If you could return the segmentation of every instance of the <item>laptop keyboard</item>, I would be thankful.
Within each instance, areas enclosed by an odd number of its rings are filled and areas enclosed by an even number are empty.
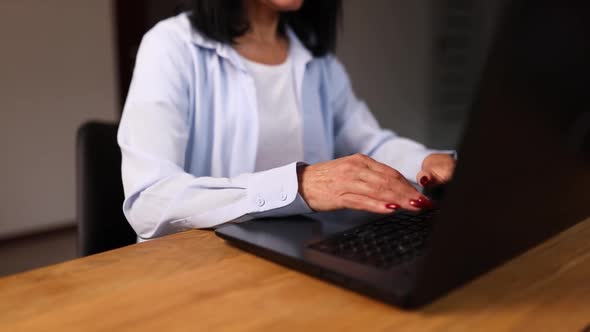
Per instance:
[[[372,222],[335,234],[320,242],[310,245],[311,248],[336,256],[381,269],[388,269],[423,255],[426,241],[432,227],[430,220],[437,212],[436,210],[422,212],[418,214],[404,212],[395,214],[379,220]]]

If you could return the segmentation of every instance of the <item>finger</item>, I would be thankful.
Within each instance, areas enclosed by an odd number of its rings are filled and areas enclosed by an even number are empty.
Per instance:
[[[368,182],[360,180],[349,182],[346,191],[352,194],[360,195],[384,202],[396,202],[401,208],[413,211],[418,211],[422,205],[412,205],[411,201],[417,201],[425,198],[411,185],[405,179],[399,180],[386,179],[382,174],[374,172],[374,174],[369,174],[367,173],[362,175],[364,179],[372,180],[372,182]]]
[[[449,182],[449,177],[444,175],[442,175],[439,173],[434,172],[432,176],[431,185],[437,185],[444,184],[448,182]]]
[[[381,214],[391,214],[399,209],[399,204],[397,209],[392,209],[391,205],[395,205],[395,203],[381,201],[373,198],[362,195],[350,193],[342,196],[342,207],[344,208]]]
[[[389,166],[379,162],[369,157],[366,157],[368,158],[364,160],[366,167],[374,171],[396,179],[401,178],[403,178],[403,175],[396,170]]]
[[[431,208],[432,203],[412,186],[404,177],[399,182],[404,185],[397,186],[397,196],[401,197],[399,203],[402,208],[411,211],[418,211],[424,208]]]
[[[434,181],[436,185],[437,184],[443,184],[447,183],[451,180],[454,169],[454,165],[448,165],[450,166],[438,167],[434,168],[430,173],[432,174],[432,181]]]
[[[358,173],[358,179],[364,182],[368,183],[372,183],[376,184],[381,183],[386,183],[389,181],[389,177],[383,173],[377,172],[371,169],[367,168],[362,171]]]
[[[384,178],[394,186],[399,189],[401,189],[401,192],[405,193],[414,198],[417,198],[418,192],[407,180],[401,173],[394,169],[384,164],[378,162],[370,158],[364,161],[370,172],[363,172],[361,175],[361,179],[367,182],[374,183],[380,183]]]
[[[388,166],[372,160],[368,162],[368,166],[374,171],[385,175],[389,181],[394,183],[390,187],[396,193],[402,208],[412,211],[418,211],[424,208],[430,209],[433,208],[433,203],[427,198],[419,193],[413,185],[400,173],[396,170]]]
[[[411,195],[414,198],[418,198],[419,193],[403,176],[397,177],[390,177],[382,173],[380,173],[370,169],[366,169],[358,174],[358,179],[363,182],[367,183],[373,191],[379,191],[399,193],[404,191]],[[365,191],[363,194],[367,194]],[[388,197],[383,197],[386,199]]]
[[[366,196],[378,200],[385,202],[395,202],[399,201],[402,197],[395,191],[389,187],[388,181],[380,179],[378,179],[374,182],[367,182],[359,180],[349,182],[349,186],[350,187],[346,188],[348,193],[356,194]]]
[[[417,211],[423,208],[428,208],[432,207],[432,203],[425,197],[420,194],[407,180],[403,175],[394,169],[384,164],[378,162],[369,157],[362,155],[356,155],[355,157],[361,162],[371,171],[375,172],[379,178],[385,177],[389,184],[385,188],[390,189],[394,194],[402,208],[412,211]],[[379,181],[376,180],[377,190],[383,188],[383,184]],[[367,176],[368,173],[364,173],[366,179],[376,178],[373,176]],[[376,196],[375,194],[368,196]],[[379,198],[380,196],[375,197]]]
[[[449,182],[452,178],[456,165],[456,161],[449,156],[443,160],[443,162],[437,163],[429,167],[422,169],[426,172],[430,173],[432,176],[434,181],[438,184],[443,184]]]
[[[436,180],[430,173],[423,170],[422,170],[417,174],[416,179],[417,183],[419,183],[422,187],[426,187],[433,184]]]

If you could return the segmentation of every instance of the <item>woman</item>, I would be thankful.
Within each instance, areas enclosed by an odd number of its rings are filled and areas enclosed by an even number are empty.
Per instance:
[[[407,179],[415,179],[423,185],[448,182],[456,164],[449,154],[426,149],[421,145],[380,128],[366,106],[355,97],[344,68],[332,54],[335,47],[341,1],[332,0],[193,0],[192,11],[161,22],[145,35],[139,50],[133,79],[121,122],[118,137],[123,159],[122,171],[125,194],[124,213],[140,238],[151,238],[191,228],[204,228],[261,217],[293,215],[349,208],[385,214],[401,209],[416,211],[430,207],[431,203],[416,190]]]

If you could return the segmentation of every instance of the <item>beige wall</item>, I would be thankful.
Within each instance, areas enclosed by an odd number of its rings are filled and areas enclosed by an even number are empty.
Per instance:
[[[0,238],[17,233],[46,228],[73,221],[75,217],[75,172],[74,163],[75,133],[78,126],[88,119],[114,120],[117,116],[112,18],[110,0],[0,0],[0,226]]]
[[[339,44],[338,55],[349,71],[355,91],[360,98],[365,100],[382,125],[395,131],[401,135],[415,139],[431,147],[444,149],[455,148],[460,138],[466,120],[463,116],[449,116],[437,106],[434,96],[435,86],[444,82],[436,82],[437,61],[435,51],[436,40],[441,34],[441,10],[448,3],[432,0],[344,0],[344,19],[343,34]],[[481,34],[480,40],[475,42],[473,55],[478,68],[484,63],[479,58],[485,56],[498,12],[504,0],[477,2],[477,19],[483,21],[474,24],[474,35]]]
[[[339,44],[338,55],[350,74],[355,91],[360,98],[365,100],[382,125],[395,131],[399,134],[424,142],[428,139],[427,128],[428,115],[431,105],[432,41],[432,0],[344,0],[344,19],[343,34]]]

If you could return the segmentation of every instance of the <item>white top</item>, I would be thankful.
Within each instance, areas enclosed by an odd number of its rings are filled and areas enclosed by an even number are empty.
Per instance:
[[[242,59],[254,81],[256,92],[259,129],[259,136],[256,157],[255,171],[263,171],[290,164],[304,159],[303,150],[302,119],[298,107],[296,95],[294,71],[290,57],[283,63],[279,65],[267,65],[254,62],[242,57]]]

